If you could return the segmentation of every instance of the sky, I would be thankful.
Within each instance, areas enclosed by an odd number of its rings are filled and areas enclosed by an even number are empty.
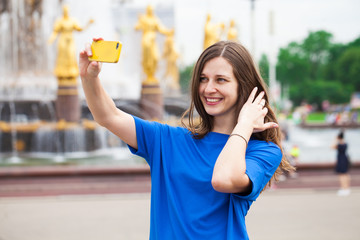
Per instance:
[[[146,5],[169,4],[170,1],[175,5],[175,24],[177,45],[182,54],[182,62],[186,64],[194,62],[202,51],[203,31],[207,13],[211,13],[213,22],[224,22],[225,26],[229,25],[230,19],[234,19],[237,25],[240,40],[253,54],[258,59],[262,53],[276,56],[278,49],[285,46],[292,41],[302,41],[312,31],[325,30],[333,34],[333,42],[347,43],[355,39],[360,36],[360,0],[303,0],[299,1],[291,0],[255,0],[255,9],[254,28],[251,27],[251,0],[193,0],[132,0],[138,3]],[[269,30],[269,19],[270,11],[274,12],[274,34],[270,37]],[[251,40],[251,34],[254,30],[255,42],[254,47]]]

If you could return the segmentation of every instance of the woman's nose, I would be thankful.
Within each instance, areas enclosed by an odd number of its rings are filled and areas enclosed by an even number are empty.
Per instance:
[[[205,89],[205,93],[212,93],[217,91],[216,88],[216,84],[215,86],[214,81],[210,81],[212,80],[208,81],[208,82]]]

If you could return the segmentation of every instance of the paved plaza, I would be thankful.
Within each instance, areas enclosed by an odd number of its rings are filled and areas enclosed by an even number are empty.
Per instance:
[[[101,239],[112,240],[124,239],[129,240],[148,239],[150,198],[149,193],[124,193],[126,194],[70,195],[39,197],[10,197],[0,198],[0,240],[78,240],[82,239],[91,240],[97,240]],[[337,197],[335,188],[313,189],[304,188],[267,190],[253,205],[247,217],[247,223],[250,239],[257,240],[304,240],[334,239],[358,240],[360,235],[360,187],[354,187],[350,195],[345,197]]]

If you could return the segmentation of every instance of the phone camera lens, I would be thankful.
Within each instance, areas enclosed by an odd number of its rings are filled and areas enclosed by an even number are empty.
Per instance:
[[[117,50],[119,46],[119,43],[117,43],[116,48]]]

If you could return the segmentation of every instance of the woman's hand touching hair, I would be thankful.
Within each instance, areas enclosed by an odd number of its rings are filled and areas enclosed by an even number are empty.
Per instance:
[[[272,128],[278,127],[278,124],[274,122],[265,122],[265,117],[268,112],[266,105],[266,100],[263,98],[265,93],[262,91],[256,96],[258,89],[259,88],[255,87],[250,94],[248,99],[243,106],[240,112],[238,119],[238,124],[248,126],[253,128],[252,132],[254,133],[263,131]]]

